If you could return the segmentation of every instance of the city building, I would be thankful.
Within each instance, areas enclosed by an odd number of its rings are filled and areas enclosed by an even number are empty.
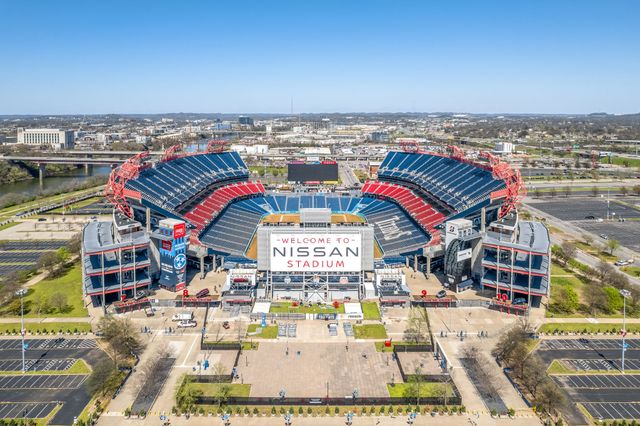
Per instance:
[[[121,214],[115,212],[111,221],[94,221],[87,224],[83,231],[82,241],[83,271],[83,288],[84,294],[90,296],[93,303],[96,306],[131,298],[135,299],[141,290],[149,287],[151,283],[152,257],[150,246],[150,238],[140,223]]]
[[[238,121],[240,125],[252,126],[254,125],[254,121],[253,118],[246,116],[240,116],[238,120]]]
[[[372,132],[371,135],[371,141],[375,143],[388,143],[390,139],[389,134],[386,132]]]
[[[17,128],[17,143],[32,146],[42,146],[58,150],[61,149],[73,149],[75,140],[73,131],[54,129],[31,129]]]
[[[517,214],[512,213],[490,224],[483,238],[482,273],[481,284],[483,288],[495,289],[496,296],[507,294],[507,299],[512,301],[518,298],[524,298],[530,306],[538,307],[542,297],[548,297],[550,293],[550,240],[547,228],[541,222],[519,221]]]

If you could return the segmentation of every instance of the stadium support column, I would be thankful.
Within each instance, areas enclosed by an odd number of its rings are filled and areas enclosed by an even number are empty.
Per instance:
[[[45,177],[46,165],[45,163],[40,163],[38,164],[39,176],[39,180],[40,186],[42,186],[44,177]]]
[[[417,270],[417,262],[418,258],[417,254],[414,254],[413,261],[413,271],[416,272]]]
[[[481,207],[481,217],[480,232],[483,233],[485,232],[486,222],[486,210],[484,206],[482,209]]]
[[[200,258],[200,279],[204,279],[204,255],[201,255]]]
[[[429,278],[431,271],[431,257],[430,252],[426,257],[426,265],[425,274],[427,279]]]
[[[146,224],[146,232],[149,233],[151,232],[151,222],[150,220],[151,212],[150,208],[147,207],[146,210],[146,218],[145,216]]]

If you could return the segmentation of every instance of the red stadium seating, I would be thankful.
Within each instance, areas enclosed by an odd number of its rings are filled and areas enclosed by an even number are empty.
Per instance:
[[[234,199],[247,196],[259,194],[264,194],[265,190],[263,185],[259,181],[255,182],[244,182],[228,185],[217,189],[213,192],[197,206],[183,216],[187,219],[200,230],[204,229],[207,224]]]
[[[433,228],[444,221],[445,216],[436,210],[425,200],[417,195],[410,189],[400,185],[385,182],[375,181],[367,181],[362,188],[362,193],[389,198],[401,205],[405,211],[411,215],[419,224],[433,236],[438,234]]]

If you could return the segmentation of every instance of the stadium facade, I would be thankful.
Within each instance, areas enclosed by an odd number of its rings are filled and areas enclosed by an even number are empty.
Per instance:
[[[407,300],[409,293],[401,274],[388,272],[404,265],[430,273],[434,269],[443,269],[453,285],[463,287],[473,280],[480,285],[491,286],[490,275],[482,269],[492,267],[483,257],[487,226],[506,217],[517,217],[514,208],[525,192],[520,175],[506,163],[488,153],[469,160],[457,147],[449,147],[449,153],[419,152],[414,146],[388,153],[377,172],[377,179],[365,182],[361,189],[335,192],[303,191],[284,193],[266,188],[260,181],[249,181],[249,169],[237,153],[224,151],[218,142],[212,141],[205,152],[184,153],[178,145],[167,150],[159,161],[150,161],[148,153],[140,153],[112,172],[105,194],[115,207],[115,215],[137,223],[149,240],[150,263],[149,280],[171,289],[181,289],[182,282],[171,283],[162,279],[162,271],[171,267],[174,274],[169,280],[178,280],[177,266],[198,264],[203,275],[207,265],[228,271],[229,278],[222,294],[230,302],[246,303],[255,298],[288,298],[306,301],[329,301],[333,299],[402,296],[397,300]],[[175,226],[184,223],[185,234],[177,244],[184,243],[184,252],[161,256],[163,241],[174,236],[158,231],[166,228],[167,219]],[[536,292],[516,281],[515,286],[495,286],[510,299],[523,296],[536,305],[541,295],[548,295],[548,284]],[[470,232],[447,236],[446,224],[463,220]],[[549,249],[540,236],[535,250],[548,253]],[[94,303],[102,303],[106,298],[95,298]],[[131,296],[124,287],[119,292]],[[84,234],[94,232],[89,227]]]

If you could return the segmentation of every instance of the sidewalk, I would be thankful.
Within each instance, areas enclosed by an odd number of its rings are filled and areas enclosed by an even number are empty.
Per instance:
[[[431,416],[419,415],[413,424],[418,425],[437,424],[443,426],[474,425],[480,426],[499,425],[526,426],[542,424],[538,418],[532,414],[528,416],[517,416],[513,419],[505,418],[493,418],[489,415],[482,415],[467,414],[457,415]],[[353,426],[394,426],[407,425],[408,416],[404,414],[392,417],[364,416],[357,416],[353,418]],[[103,415],[98,422],[98,426],[141,425],[162,425],[163,423],[158,416],[148,418],[143,420],[129,419],[119,416]],[[229,425],[266,426],[284,425],[283,416],[269,417],[239,417],[231,416]],[[293,426],[319,425],[336,426],[342,426],[346,424],[345,417],[300,417],[294,416],[291,421]],[[187,419],[183,416],[179,417],[169,416],[171,425],[187,425],[191,426],[208,425],[222,425],[221,417],[193,416]]]

